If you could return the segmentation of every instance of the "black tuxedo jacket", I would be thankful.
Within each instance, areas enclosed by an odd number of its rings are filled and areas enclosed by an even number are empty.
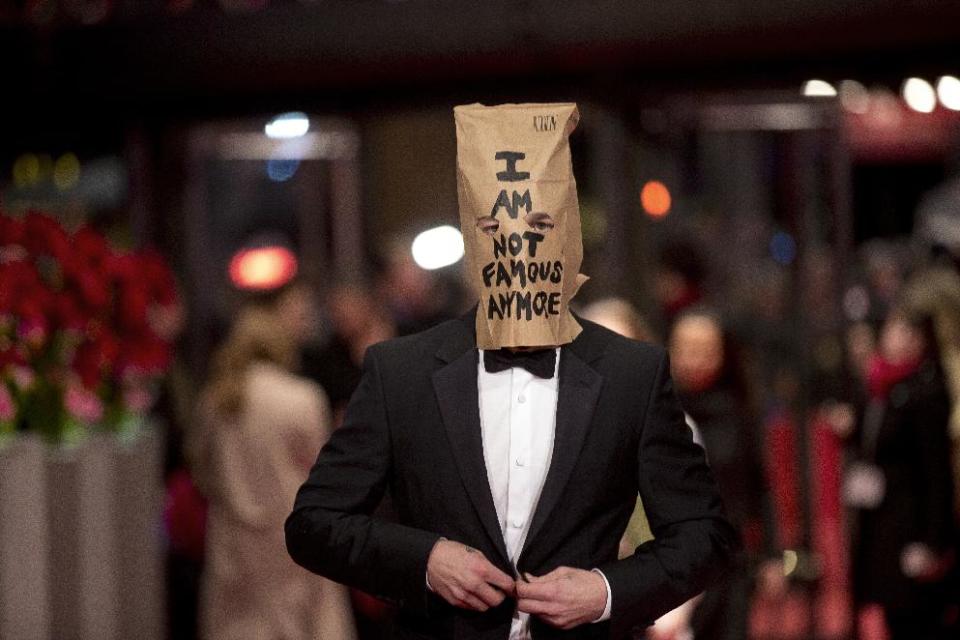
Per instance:
[[[361,383],[350,401],[343,426],[334,432],[299,491],[284,530],[291,558],[311,571],[399,604],[395,635],[401,638],[476,638],[506,640],[516,602],[508,597],[500,606],[481,613],[455,608],[425,588],[428,554],[440,536],[475,547],[508,575],[513,575],[486,476],[480,425],[474,319],[473,312],[420,333],[374,345],[366,354]],[[695,594],[721,573],[739,544],[727,521],[702,449],[694,443],[673,390],[666,353],[662,348],[629,340],[578,317],[584,331],[561,350],[554,454],[516,569],[539,576],[561,566],[603,570],[612,592],[612,620],[561,631],[533,618],[533,638],[621,638],[635,626],[643,626]],[[630,558],[617,560],[619,542],[640,492],[655,540],[640,546]],[[370,516],[387,488],[391,491],[398,521],[390,522]]]

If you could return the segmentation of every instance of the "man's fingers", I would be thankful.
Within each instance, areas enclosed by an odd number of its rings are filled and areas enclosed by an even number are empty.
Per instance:
[[[558,591],[557,586],[553,581],[539,581],[541,582],[517,583],[517,594],[519,598],[524,599],[543,601],[551,601],[556,600]]]
[[[470,593],[465,589],[456,585],[451,585],[448,590],[450,596],[445,598],[449,603],[459,607],[481,611],[486,611],[489,607],[474,595]]]
[[[540,580],[545,581],[556,580],[561,578],[568,574],[571,570],[569,567],[561,566],[542,576]]]
[[[470,592],[490,607],[494,607],[500,604],[504,599],[504,593],[491,586],[485,582],[479,582],[474,588],[470,589]]]
[[[481,575],[485,581],[493,585],[505,593],[513,593],[515,589],[515,580],[500,570],[491,563],[487,562],[485,567]]]
[[[488,560],[482,553],[469,547],[465,547],[468,553],[467,570],[471,572],[482,580],[484,584],[489,583],[504,593],[511,594],[515,593],[514,579],[499,569]],[[503,599],[502,594],[500,594],[496,603],[490,604],[493,606]],[[475,594],[478,591],[474,589]]]
[[[518,609],[523,612],[535,615],[547,617],[556,615],[558,611],[556,603],[532,599],[520,598],[517,605]]]
[[[525,573],[523,574],[529,582],[534,583],[556,580],[562,577],[571,571],[570,567],[561,566],[541,576],[535,576],[529,573]]]
[[[463,607],[479,611],[485,611],[489,609],[489,606],[476,596],[469,592],[464,592],[460,599]]]

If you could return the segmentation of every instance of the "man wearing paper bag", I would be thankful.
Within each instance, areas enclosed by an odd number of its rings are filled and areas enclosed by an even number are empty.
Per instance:
[[[419,334],[374,345],[366,354],[363,378],[341,426],[320,453],[286,523],[287,546],[293,558],[307,569],[395,602],[400,608],[394,633],[396,638],[623,638],[696,594],[723,571],[738,542],[726,519],[701,447],[694,444],[671,386],[668,357],[661,348],[631,341],[571,314],[568,303],[586,278],[578,273],[582,257],[579,210],[567,139],[580,118],[573,103],[456,107],[458,191],[467,269],[479,304],[465,316]],[[655,537],[626,559],[617,560],[618,544],[640,493]],[[390,523],[370,515],[386,489],[390,489],[399,520]]]

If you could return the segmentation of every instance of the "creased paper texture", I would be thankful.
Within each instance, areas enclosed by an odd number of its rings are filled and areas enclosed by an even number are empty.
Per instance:
[[[454,109],[457,138],[457,178],[460,216],[464,242],[466,275],[479,299],[476,322],[478,347],[484,349],[508,347],[561,345],[572,341],[582,329],[569,311],[569,302],[586,279],[579,271],[583,255],[579,206],[568,140],[580,117],[575,103],[550,104],[509,104],[489,107],[478,104],[458,106]]]

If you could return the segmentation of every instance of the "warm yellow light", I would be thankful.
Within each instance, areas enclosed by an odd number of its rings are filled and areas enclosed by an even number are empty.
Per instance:
[[[790,576],[798,568],[799,558],[797,552],[793,550],[788,549],[783,551],[783,571],[785,576]]]
[[[80,177],[80,172],[81,168],[80,161],[74,153],[67,153],[62,155],[55,161],[53,172],[53,179],[55,187],[59,190],[64,191],[74,187],[78,184]]]
[[[34,185],[39,181],[40,175],[40,159],[34,154],[23,154],[16,159],[13,166],[13,179],[14,185],[18,188],[26,188]]]
[[[229,273],[231,280],[239,289],[250,289],[267,290],[281,286],[289,281],[297,272],[297,260],[293,253],[287,248],[274,246],[242,250],[236,253],[230,262]]]
[[[666,216],[670,211],[672,200],[670,192],[664,183],[654,180],[650,180],[643,187],[640,195],[642,207],[647,214],[653,217],[658,218]]]

